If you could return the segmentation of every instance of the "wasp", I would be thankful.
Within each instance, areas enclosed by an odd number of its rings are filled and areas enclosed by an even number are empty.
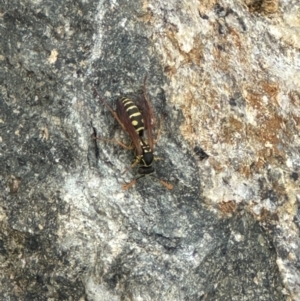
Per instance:
[[[143,93],[136,97],[137,104],[131,99],[127,97],[121,97],[117,99],[116,108],[115,112],[109,105],[99,94],[95,88],[94,90],[101,101],[108,109],[121,126],[124,131],[128,133],[132,142],[129,147],[118,141],[113,141],[125,148],[130,149],[134,149],[135,153],[135,158],[131,165],[131,167],[138,165],[138,171],[139,177],[133,180],[129,184],[125,184],[121,187],[126,190],[135,184],[137,180],[147,175],[154,173],[154,169],[152,165],[154,158],[154,148],[153,129],[156,123],[152,108],[146,92],[146,76],[144,79]],[[163,180],[159,181],[167,188],[171,190],[174,187],[169,183]],[[158,132],[158,137],[160,134],[160,129]]]

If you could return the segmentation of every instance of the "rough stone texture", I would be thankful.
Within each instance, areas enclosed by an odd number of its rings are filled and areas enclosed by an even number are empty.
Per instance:
[[[258,300],[300,300],[299,247],[300,243],[299,176],[300,168],[299,141],[300,101],[300,4],[295,0],[195,1],[130,1],[118,0],[104,1],[0,0],[0,199],[0,300],[128,300],[132,301],[161,300],[249,301]],[[115,98],[122,94],[136,94],[141,86],[147,73],[147,87],[157,119],[166,114],[160,139],[156,145],[156,175],[140,180],[126,192],[120,186],[136,177],[135,169],[121,174],[130,164],[133,154],[117,145],[93,139],[93,135],[130,142],[109,112],[93,94],[93,86],[113,107]],[[160,178],[173,184],[174,190],[168,190],[159,182]]]

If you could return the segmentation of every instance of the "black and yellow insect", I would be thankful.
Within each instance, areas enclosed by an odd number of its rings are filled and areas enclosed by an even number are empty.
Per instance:
[[[129,134],[135,151],[135,159],[131,166],[133,167],[139,164],[138,172],[141,176],[127,184],[122,186],[125,190],[134,185],[138,179],[154,172],[154,169],[152,165],[154,158],[153,152],[154,148],[153,136],[152,131],[155,125],[155,120],[151,106],[146,91],[146,78],[145,76],[143,94],[136,97],[137,105],[130,99],[126,97],[122,97],[117,100],[116,113],[99,94],[95,88],[95,91],[99,98],[106,107],[108,108],[124,130]],[[169,189],[173,189],[172,185],[162,180],[159,181]],[[131,147],[126,147],[123,143],[116,141],[117,143],[126,148],[133,148]]]
[[[154,159],[153,152],[153,143],[152,128],[153,124],[147,119],[151,118],[153,120],[151,111],[152,111],[144,95],[138,98],[138,101],[140,109],[134,103],[131,99],[124,97],[118,99],[117,104],[117,108],[116,113],[130,136],[135,149],[135,153],[136,157],[131,166],[140,165],[137,173],[144,175],[149,174],[154,172],[154,168],[152,167],[152,163]],[[146,130],[147,134],[147,138],[148,142],[146,142],[144,136]]]

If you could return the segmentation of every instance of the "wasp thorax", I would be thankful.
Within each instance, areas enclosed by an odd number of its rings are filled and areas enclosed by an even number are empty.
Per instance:
[[[140,164],[141,164],[145,166],[149,166],[151,165],[154,158],[153,153],[149,145],[142,139],[140,139],[140,143],[143,153],[142,158],[141,156]]]
[[[140,163],[145,166],[150,166],[152,164],[154,157],[152,152],[146,152],[148,153],[144,153],[141,159],[141,162]]]

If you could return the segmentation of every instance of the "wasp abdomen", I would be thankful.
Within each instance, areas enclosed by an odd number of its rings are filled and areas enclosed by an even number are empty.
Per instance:
[[[136,131],[139,136],[143,136],[144,126],[144,121],[140,112],[137,106],[129,99],[125,97],[124,97],[122,98],[121,99],[121,103],[122,102],[128,115],[130,120]]]

